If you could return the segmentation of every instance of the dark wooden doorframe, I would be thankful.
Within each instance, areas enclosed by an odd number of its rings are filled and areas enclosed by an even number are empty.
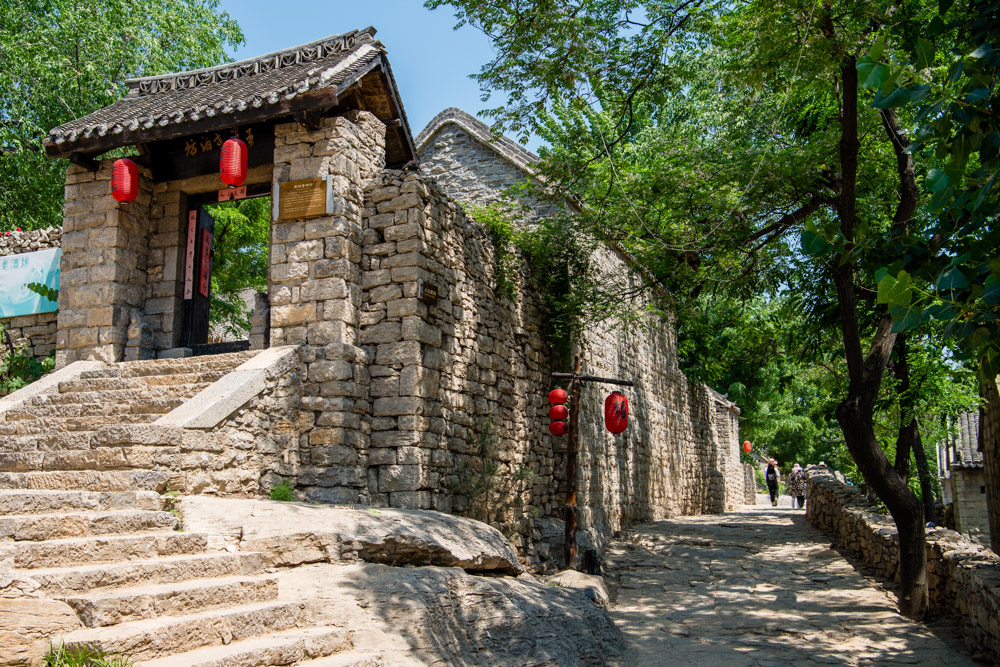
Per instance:
[[[207,344],[210,330],[211,270],[214,253],[214,220],[205,207],[218,202],[218,192],[212,192],[203,194],[190,196],[188,200],[188,227],[185,236],[185,248],[183,318],[181,333],[181,347],[191,347]],[[271,184],[267,182],[247,186],[247,199],[269,196]],[[187,283],[189,254],[193,249],[190,290]],[[190,216],[193,212],[195,216],[193,240],[189,238],[191,231]]]

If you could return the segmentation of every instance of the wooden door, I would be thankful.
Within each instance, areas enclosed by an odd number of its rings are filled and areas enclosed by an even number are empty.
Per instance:
[[[185,274],[184,310],[185,317],[182,340],[182,346],[188,347],[208,343],[211,290],[211,271],[214,235],[214,220],[204,207],[199,207],[189,218]]]

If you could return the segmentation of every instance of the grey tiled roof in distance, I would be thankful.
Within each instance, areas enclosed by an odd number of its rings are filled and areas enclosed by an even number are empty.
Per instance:
[[[494,150],[499,156],[530,175],[534,175],[534,171],[529,165],[540,160],[538,156],[505,136],[494,134],[489,126],[463,110],[454,107],[450,107],[436,115],[418,135],[415,141],[418,156],[422,153],[428,141],[444,126],[448,124],[456,124],[479,141]]]
[[[955,431],[953,435],[949,435],[950,444],[954,447],[954,459],[951,465],[961,467],[984,467],[983,452],[978,450],[979,419],[981,413],[977,410],[965,413],[949,420],[951,428]]]
[[[106,107],[53,129],[45,140],[49,155],[66,155],[73,151],[73,143],[96,137],[108,138],[99,145],[104,150],[132,142],[123,140],[116,144],[115,135],[220,116],[249,109],[261,109],[266,115],[266,107],[309,91],[334,87],[339,93],[368,71],[385,52],[384,46],[374,39],[375,29],[370,28],[329,37],[307,44],[258,57],[198,70],[130,80],[126,82],[130,92],[124,98]]]

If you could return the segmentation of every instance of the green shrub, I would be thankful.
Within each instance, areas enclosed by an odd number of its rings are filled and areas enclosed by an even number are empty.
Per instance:
[[[55,361],[53,356],[49,356],[40,362],[34,358],[25,354],[23,350],[11,347],[7,349],[0,360],[0,396],[5,396],[33,382],[53,369]],[[4,340],[8,337],[5,333],[0,332]]]
[[[67,648],[63,643],[57,646],[50,644],[49,650],[42,660],[41,667],[133,667],[134,661],[127,656],[119,654],[105,654],[98,649],[87,646],[76,646]]]
[[[290,501],[294,500],[294,488],[288,480],[282,479],[279,483],[273,486],[270,491],[270,499],[278,501]]]

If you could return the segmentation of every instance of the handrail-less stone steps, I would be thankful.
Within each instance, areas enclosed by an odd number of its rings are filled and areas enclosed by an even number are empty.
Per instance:
[[[105,653],[118,653],[127,655],[134,660],[142,661],[171,656],[207,646],[220,646],[270,633],[298,627],[303,620],[304,602],[267,602],[243,605],[182,616],[167,616],[128,622],[103,628],[85,628],[63,635],[60,639],[68,647],[88,645]],[[190,667],[192,663],[174,663]]]
[[[67,407],[91,405],[103,405],[107,407],[127,405],[134,412],[136,407],[150,405],[157,409],[167,402],[173,402],[175,407],[185,400],[194,396],[209,384],[200,382],[199,383],[172,385],[168,387],[152,387],[141,389],[130,389],[99,391],[82,391],[74,392],[45,394],[31,398],[31,407]]]
[[[228,372],[256,355],[258,351],[250,351],[194,358],[176,359],[165,359],[118,363],[112,366],[86,371],[80,374],[80,380],[108,378],[123,378],[170,375],[209,372]]]
[[[233,642],[223,646],[211,646],[162,658],[142,662],[138,667],[274,667],[303,664],[302,660],[310,660],[322,656],[330,656],[352,648],[350,631],[334,627],[316,627],[312,628],[297,628]]]
[[[117,510],[109,512],[85,512],[49,514],[8,515],[0,516],[0,538],[12,538],[16,541],[41,541],[53,539],[119,534],[139,531],[166,530],[174,528],[177,524],[177,517],[170,512],[145,510]]]
[[[104,588],[134,586],[137,581],[153,584],[174,583],[193,579],[232,576],[251,576],[260,574],[263,570],[262,554],[253,552],[213,553],[164,557],[125,562],[54,568],[41,568],[21,571],[24,575],[35,581],[43,592],[55,596],[62,596]]]
[[[145,490],[164,491],[170,479],[170,473],[164,471],[142,470],[120,470],[88,471],[45,471],[23,472],[0,472],[0,489],[78,490],[85,489],[92,491],[120,491]]]
[[[203,371],[203,372],[131,377],[116,377],[70,380],[59,383],[58,388],[61,393],[147,389],[155,387],[172,387],[197,384],[205,385],[216,381],[225,375],[228,371]]]
[[[99,627],[164,616],[177,616],[227,606],[236,606],[275,600],[278,595],[278,578],[273,576],[205,578],[172,583],[118,588],[108,591],[61,597],[73,609],[86,627]]]
[[[125,509],[158,510],[162,508],[163,502],[160,495],[152,491],[93,492],[87,491],[36,490],[0,490],[0,515],[11,514],[49,514],[73,511],[107,511]]]
[[[114,447],[94,447],[90,449],[54,451],[34,451],[11,453],[0,451],[0,472],[20,472],[54,470],[89,470],[94,471],[128,469],[153,468],[157,464],[168,465],[180,455],[179,447],[135,446],[116,446]]]
[[[58,568],[75,567],[82,563],[92,565],[125,561],[148,560],[160,557],[203,554],[207,547],[207,537],[201,533],[164,532],[63,539],[40,542],[14,542],[14,567],[22,569],[30,576],[29,568]]]

